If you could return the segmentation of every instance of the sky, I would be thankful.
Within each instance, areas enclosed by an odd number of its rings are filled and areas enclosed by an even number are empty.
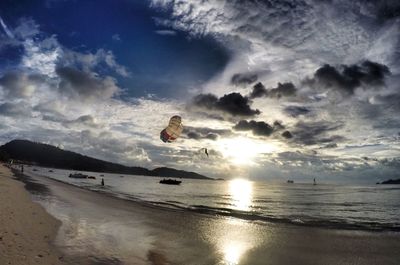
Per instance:
[[[257,180],[310,182],[314,177],[322,182],[341,183],[370,183],[400,176],[400,57],[400,1],[299,0],[263,1],[247,0],[216,1],[164,0],[79,1],[73,0],[2,0],[0,4],[0,145],[17,138],[46,143],[94,157],[131,166],[157,167],[164,166],[193,171],[212,177],[233,178],[239,177]],[[158,136],[172,115],[180,115],[183,120],[184,131],[179,139],[172,143],[163,143]],[[208,149],[209,157],[205,156],[203,147]]]

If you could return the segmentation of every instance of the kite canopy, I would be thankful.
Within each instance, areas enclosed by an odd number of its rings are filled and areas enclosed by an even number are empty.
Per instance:
[[[180,135],[183,129],[182,121],[181,117],[176,115],[170,118],[169,124],[165,129],[160,132],[160,139],[164,142],[172,142],[176,140]]]

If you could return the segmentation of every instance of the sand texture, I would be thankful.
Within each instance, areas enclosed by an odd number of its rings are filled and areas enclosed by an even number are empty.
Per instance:
[[[0,164],[0,265],[20,265],[39,264],[43,265],[50,264],[62,264],[62,255],[51,245],[57,233],[60,222],[47,213],[39,204],[32,202],[30,195],[24,188],[24,184],[11,178],[13,175],[9,169]]]

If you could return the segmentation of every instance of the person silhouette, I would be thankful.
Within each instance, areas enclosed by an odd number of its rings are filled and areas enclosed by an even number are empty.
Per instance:
[[[104,183],[104,178],[102,178],[101,183],[102,186],[106,185]]]

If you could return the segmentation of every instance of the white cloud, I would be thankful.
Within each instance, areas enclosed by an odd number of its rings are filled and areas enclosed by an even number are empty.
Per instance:
[[[171,10],[173,16],[167,20],[158,20],[159,24],[173,29],[188,31],[194,37],[208,34],[216,38],[233,53],[233,58],[222,74],[203,86],[203,90],[221,96],[236,90],[246,96],[250,91],[250,87],[234,87],[229,83],[235,73],[254,72],[267,88],[275,87],[278,82],[293,82],[299,90],[297,97],[276,99],[266,98],[256,98],[250,107],[263,111],[255,120],[271,123],[279,119],[288,130],[294,130],[299,123],[324,122],[332,121],[344,124],[326,137],[338,134],[345,138],[334,148],[323,148],[326,144],[303,146],[294,140],[288,141],[275,136],[260,139],[246,132],[234,132],[219,137],[234,145],[238,136],[247,137],[261,146],[268,147],[275,152],[260,151],[249,168],[238,168],[224,152],[222,142],[205,139],[190,139],[184,135],[173,144],[164,144],[158,137],[172,115],[182,115],[184,126],[197,127],[204,129],[231,131],[235,123],[231,120],[218,120],[203,113],[192,113],[186,107],[186,102],[151,98],[132,99],[129,103],[116,97],[121,90],[112,73],[125,77],[130,75],[128,69],[118,63],[114,53],[105,49],[83,52],[71,50],[59,43],[56,36],[45,37],[33,20],[26,19],[14,30],[8,32],[25,40],[20,40],[25,50],[19,69],[24,72],[13,79],[7,79],[7,75],[0,76],[0,106],[1,142],[20,137],[51,143],[95,157],[129,165],[172,166],[219,176],[230,173],[268,175],[281,174],[287,176],[294,172],[311,176],[317,172],[346,172],[351,168],[359,168],[363,165],[357,157],[370,152],[377,156],[391,157],[398,154],[399,141],[379,137],[388,133],[387,127],[379,128],[371,120],[375,113],[390,119],[397,110],[382,114],[369,99],[380,99],[385,107],[386,98],[377,98],[377,92],[356,91],[353,98],[336,97],[326,93],[316,94],[311,88],[303,87],[300,81],[307,75],[311,76],[322,63],[340,64],[351,63],[364,58],[376,59],[385,64],[391,60],[391,54],[396,52],[398,28],[395,24],[380,26],[374,23],[370,10],[364,10],[366,18],[360,19],[350,6],[343,1],[336,1],[334,11],[324,3],[279,1],[268,7],[257,1],[209,1],[153,0],[153,6]],[[305,106],[313,110],[312,116],[290,117],[283,112],[287,106]],[[195,154],[205,146],[213,158],[205,160]],[[34,72],[44,77],[39,83],[31,79]],[[176,32],[172,30],[159,30],[157,34],[172,35]],[[366,143],[379,144],[379,148],[367,148]],[[362,147],[349,151],[349,143]],[[104,66],[108,70],[107,74],[99,75]],[[119,40],[120,36],[116,33],[111,39]],[[391,86],[385,95],[395,90]],[[0,20],[4,31],[7,26]],[[279,165],[284,165],[285,173]]]
[[[220,96],[227,93],[235,92],[248,93],[250,88],[231,87],[230,80],[234,74],[251,72],[258,74],[258,79],[268,88],[275,87],[278,82],[293,82],[299,90],[297,98],[276,100],[264,99],[256,99],[253,106],[263,112],[258,118],[267,121],[272,117],[284,121],[290,127],[298,120],[282,115],[282,109],[291,104],[308,105],[314,109],[314,116],[301,118],[304,120],[313,119],[346,121],[345,129],[338,131],[350,141],[360,142],[366,131],[376,136],[380,133],[389,133],[383,130],[377,131],[369,121],[364,118],[361,109],[371,111],[375,107],[365,103],[365,98],[381,93],[385,89],[369,91],[357,90],[355,96],[349,100],[331,92],[325,99],[311,100],[317,93],[300,84],[302,79],[313,74],[323,64],[328,63],[332,65],[353,64],[366,59],[370,59],[389,66],[392,72],[398,72],[398,54],[400,29],[398,19],[388,20],[383,23],[379,15],[380,4],[376,3],[365,4],[365,1],[345,1],[339,0],[332,2],[310,1],[278,1],[265,3],[261,1],[214,1],[152,0],[152,6],[171,15],[166,19],[157,18],[156,23],[187,32],[196,36],[210,35],[221,41],[224,46],[233,51],[234,55],[223,73],[203,86],[203,92],[211,92]],[[398,89],[392,81],[388,90]],[[394,113],[381,113],[388,117]],[[347,118],[351,115],[351,121]]]
[[[9,38],[14,38],[14,34],[9,30],[7,26],[3,20],[1,16],[0,17],[0,24],[2,27],[4,31]]]
[[[117,41],[121,41],[121,38],[119,34],[115,34],[113,35],[112,36],[112,40]]]
[[[31,18],[21,18],[17,27],[13,30],[15,37],[21,40],[29,39],[34,37],[40,33],[40,29],[38,24]]]
[[[370,13],[377,11],[371,7],[365,8],[361,2],[336,1],[332,3],[317,1],[278,1],[268,4],[258,1],[213,1],[153,0],[151,5],[155,8],[160,8],[172,15],[167,19],[157,19],[158,23],[189,32],[196,36],[211,35],[217,38],[228,48],[234,51],[234,58],[227,67],[225,72],[207,85],[205,89],[221,95],[229,90],[228,82],[234,73],[250,71],[257,71],[261,73],[261,80],[268,86],[272,86],[279,82],[290,81],[295,82],[306,75],[311,73],[323,63],[340,64],[351,64],[367,58],[367,54],[374,54],[376,49],[383,51],[378,45],[372,45],[376,40],[387,34],[384,25],[381,32],[378,22],[372,17],[365,18],[358,13],[361,6]],[[394,35],[385,38],[384,47],[396,45],[398,38]],[[387,51],[378,62],[388,64],[391,52]],[[395,20],[392,24],[398,31]]]
[[[83,69],[85,72],[95,71],[96,67],[100,66],[101,64],[105,64],[112,70],[124,77],[128,77],[130,75],[129,71],[125,67],[121,65],[116,62],[115,56],[112,51],[107,51],[103,49],[99,49],[94,53],[89,53],[91,52],[85,53],[77,52],[72,50],[64,49],[63,57],[60,64],[67,66],[76,66]]]
[[[25,53],[22,59],[22,66],[27,68],[34,72],[35,72],[51,77],[55,77],[55,70],[57,62],[61,55],[62,51],[60,46],[54,36],[53,36],[40,41],[36,41],[32,39],[26,39],[23,43],[25,49]]]
[[[163,36],[175,36],[177,33],[175,31],[171,30],[156,30],[155,33]]]

